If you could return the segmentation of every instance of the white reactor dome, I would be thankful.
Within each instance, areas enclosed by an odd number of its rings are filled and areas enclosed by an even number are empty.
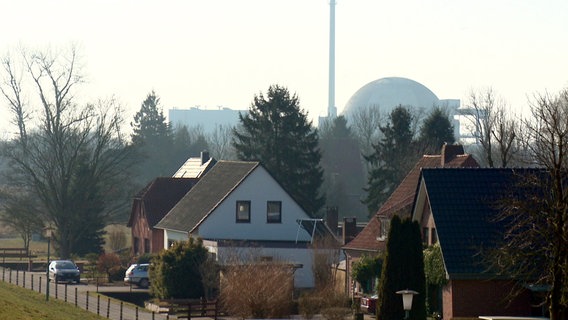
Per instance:
[[[386,77],[368,83],[353,94],[346,104],[342,114],[347,117],[354,113],[357,109],[371,107],[379,107],[381,114],[389,114],[395,108],[400,105],[405,106],[411,106],[419,108],[430,109],[440,104],[440,100],[430,89],[416,81],[410,79],[398,77]]]

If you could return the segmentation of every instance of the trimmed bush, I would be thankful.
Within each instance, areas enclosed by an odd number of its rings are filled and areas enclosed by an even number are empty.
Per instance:
[[[158,255],[153,258],[149,270],[149,277],[152,283],[150,287],[150,293],[155,297],[161,299],[196,299],[204,296],[204,291],[200,271],[200,266],[207,260],[208,252],[204,246],[201,239],[196,240],[190,237],[189,241],[179,242],[174,243],[169,249],[161,251]]]

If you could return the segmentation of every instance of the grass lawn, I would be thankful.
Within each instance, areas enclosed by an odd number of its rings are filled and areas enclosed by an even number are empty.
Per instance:
[[[131,236],[130,229],[124,225],[114,224],[116,225],[110,225],[105,228],[106,233],[104,237],[105,243],[104,248],[106,252],[112,252],[112,248],[108,245],[109,239],[109,233],[115,232],[119,232],[123,233],[126,239],[126,245],[128,248],[131,244]],[[47,240],[42,240],[38,241],[30,241],[30,250],[31,254],[38,256],[33,260],[46,260],[47,252]],[[11,236],[13,237],[7,238],[0,238],[0,248],[23,248],[23,240],[16,235]],[[55,254],[52,250],[51,255]],[[52,256],[52,259],[57,257]],[[51,249],[53,250],[53,246]]]
[[[63,320],[80,319],[84,320],[97,319],[104,319],[96,314],[78,308],[71,304],[51,298],[49,302],[45,302],[45,295],[26,289],[0,281],[0,320],[9,319],[19,320],[22,319],[36,319],[55,320],[59,319]]]

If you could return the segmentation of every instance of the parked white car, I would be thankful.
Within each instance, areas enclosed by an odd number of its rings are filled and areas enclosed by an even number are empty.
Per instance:
[[[125,274],[124,282],[130,284],[134,284],[142,288],[147,288],[150,284],[149,280],[148,273],[149,264],[132,264],[127,270]]]
[[[74,262],[70,260],[54,260],[48,265],[49,280],[55,280],[56,283],[62,281],[64,281],[80,283],[80,270]]]

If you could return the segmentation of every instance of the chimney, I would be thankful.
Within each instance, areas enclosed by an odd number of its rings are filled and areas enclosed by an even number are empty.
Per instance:
[[[202,151],[200,155],[201,159],[201,165],[205,164],[209,159],[209,152],[207,151]]]
[[[354,217],[349,218],[345,217],[343,220],[343,244],[346,244],[355,238],[357,234],[356,218]]]
[[[334,235],[337,235],[338,229],[338,208],[336,207],[327,207],[326,214],[326,223]]]
[[[444,167],[446,163],[450,162],[453,159],[459,155],[464,155],[465,153],[464,149],[462,145],[450,145],[446,143],[442,146],[441,155],[441,167]]]

